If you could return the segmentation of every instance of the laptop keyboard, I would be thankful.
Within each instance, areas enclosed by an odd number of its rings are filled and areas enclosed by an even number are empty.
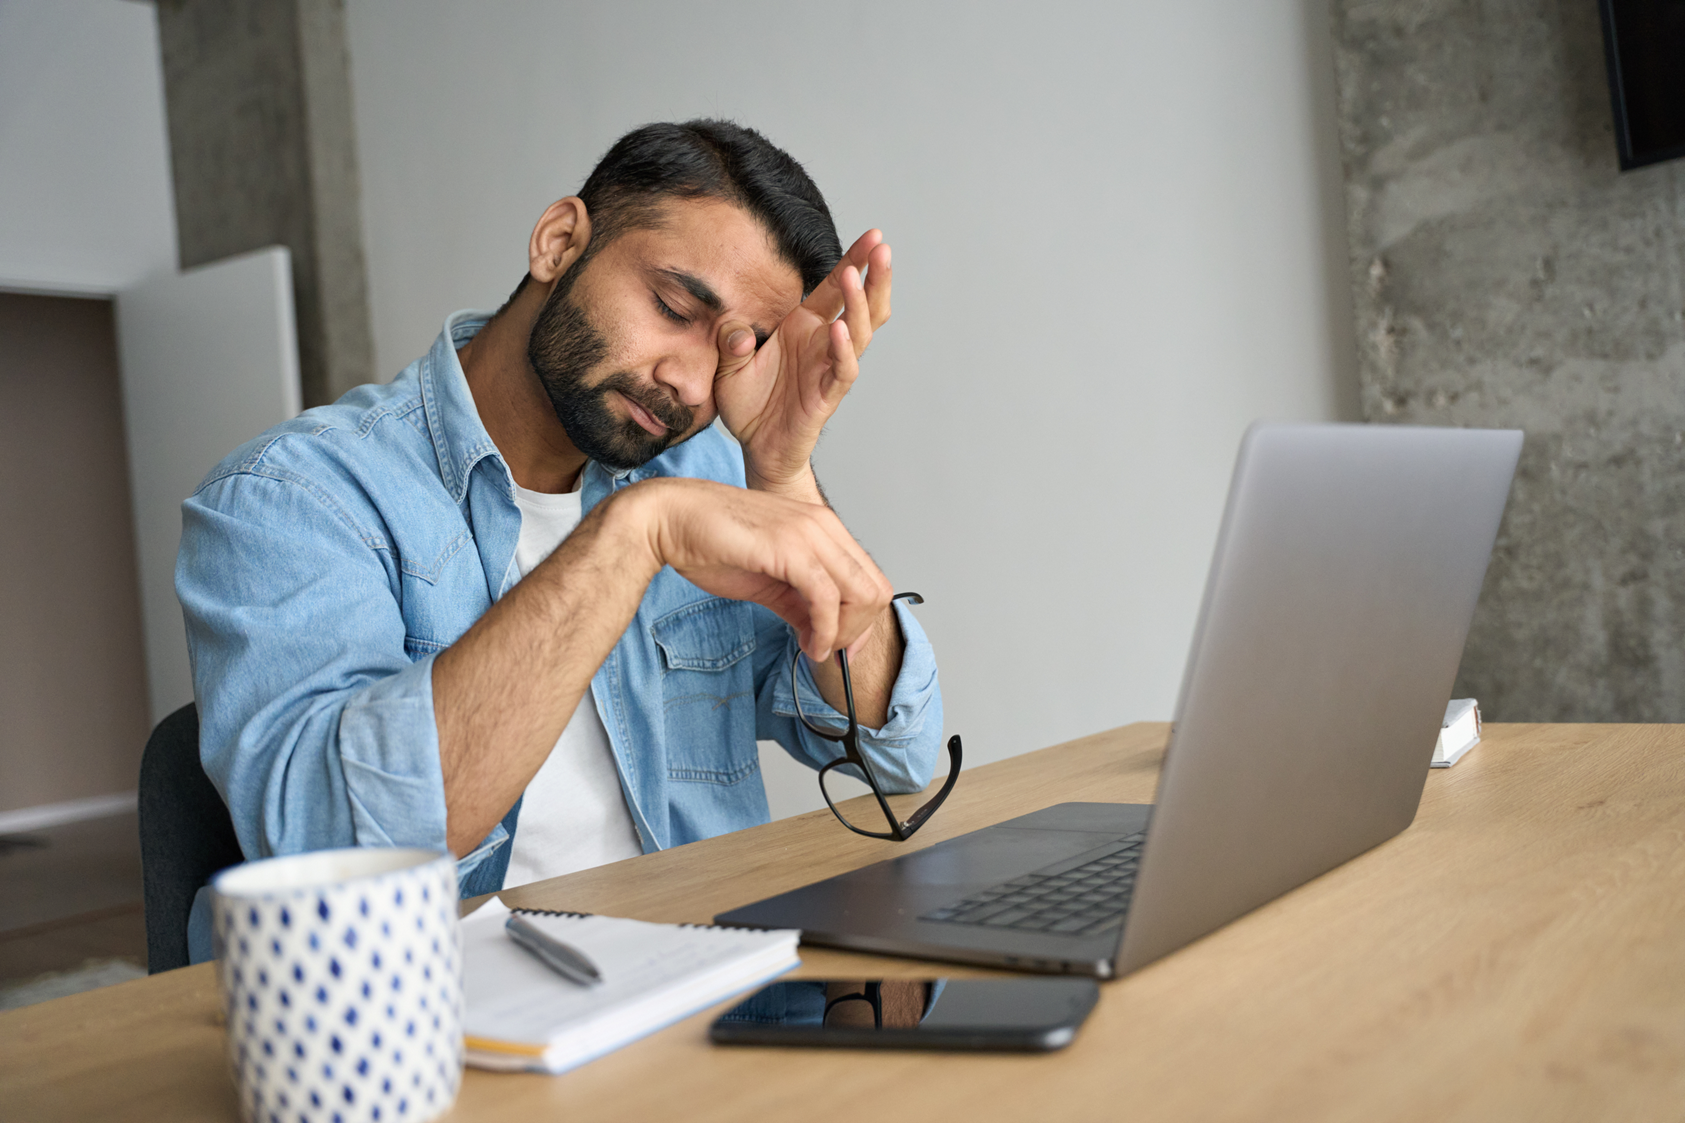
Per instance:
[[[1076,935],[1094,934],[1117,925],[1128,909],[1145,832],[1131,835],[1086,858],[1079,865],[1068,867],[1070,859],[975,893],[960,901],[923,915],[920,919],[1019,930]]]

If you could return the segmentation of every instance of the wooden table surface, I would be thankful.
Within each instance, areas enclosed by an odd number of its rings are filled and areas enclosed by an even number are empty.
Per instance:
[[[1416,823],[1399,837],[1128,978],[1104,984],[1101,1002],[1071,1048],[1046,1056],[715,1048],[705,1041],[710,1010],[562,1077],[469,1072],[451,1120],[607,1119],[1196,1120],[1685,1120],[1685,726],[1487,725],[1484,741],[1453,769],[1432,771]],[[237,1117],[210,967],[202,965],[0,1015],[0,1119],[223,1121]],[[509,892],[508,901],[669,921],[706,921],[716,912],[893,854],[899,847],[850,835],[823,811]],[[1151,801],[1167,726],[1140,723],[970,771],[913,848],[1061,800]],[[933,965],[809,948],[796,976],[930,975]]]

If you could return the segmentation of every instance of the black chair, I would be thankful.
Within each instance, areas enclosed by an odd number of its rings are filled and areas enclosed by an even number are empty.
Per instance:
[[[199,754],[197,708],[192,702],[163,719],[148,739],[141,764],[138,800],[149,974],[188,965],[188,919],[196,893],[215,873],[244,859],[227,807],[202,768]]]

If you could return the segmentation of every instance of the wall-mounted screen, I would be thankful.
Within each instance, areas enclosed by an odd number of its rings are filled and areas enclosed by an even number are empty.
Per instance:
[[[1621,169],[1625,170],[1685,155],[1685,0],[1600,0],[1609,78],[1613,102]]]

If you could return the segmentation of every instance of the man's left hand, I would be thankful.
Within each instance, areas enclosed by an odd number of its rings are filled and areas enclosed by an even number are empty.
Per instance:
[[[721,362],[714,385],[715,401],[721,418],[742,446],[750,487],[804,497],[812,493],[810,456],[823,428],[859,375],[858,360],[874,334],[890,317],[891,251],[880,230],[872,229],[858,239],[828,277],[784,319],[758,350],[748,324],[728,323],[721,327],[719,339]]]

